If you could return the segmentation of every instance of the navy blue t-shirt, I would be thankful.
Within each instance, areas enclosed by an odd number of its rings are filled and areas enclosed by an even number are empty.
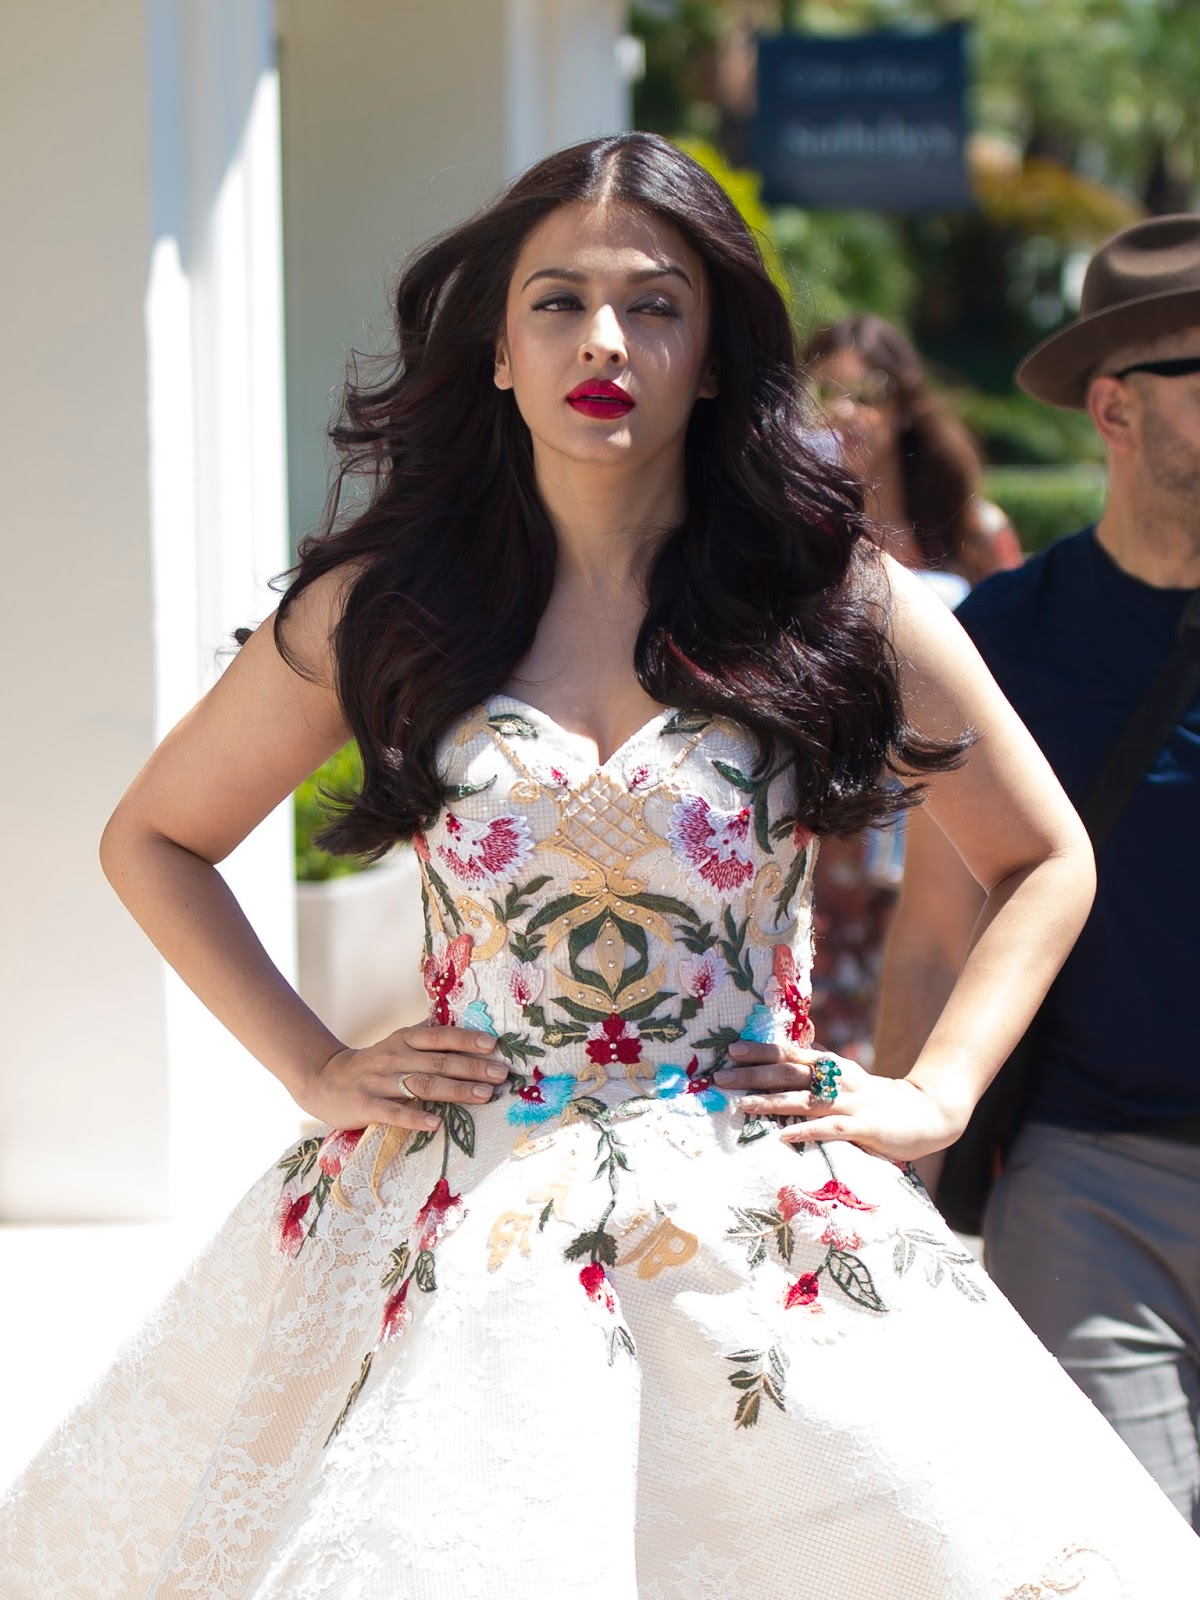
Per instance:
[[[1030,1118],[1076,1129],[1171,1133],[1173,1121],[1200,1118],[1200,699],[1198,695],[1098,853],[1098,893],[1087,923],[1049,997]],[[1036,739],[1074,804],[1081,804],[1100,765],[1172,648],[1180,615],[1192,591],[1155,588],[1121,571],[1088,528],[1058,543],[1019,569],[995,575],[977,588],[956,612],[1018,714]]]

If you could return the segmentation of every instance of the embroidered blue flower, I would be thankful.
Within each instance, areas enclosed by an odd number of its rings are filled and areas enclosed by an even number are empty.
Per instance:
[[[486,1003],[481,1000],[474,1000],[463,1010],[459,1024],[465,1028],[496,1036],[496,1029]]]
[[[577,1079],[564,1075],[545,1076],[536,1066],[529,1080],[517,1089],[507,1112],[507,1120],[513,1125],[534,1125],[548,1120],[561,1113],[577,1085]]]
[[[671,1099],[691,1095],[705,1110],[713,1112],[725,1109],[728,1104],[727,1098],[714,1086],[711,1074],[701,1072],[697,1056],[693,1055],[685,1069],[670,1065],[663,1065],[657,1069],[655,1078],[656,1094],[659,1098]]]
[[[774,1043],[776,1036],[776,1019],[770,1008],[761,1003],[754,1006],[748,1016],[740,1036],[744,1040],[760,1043]]]

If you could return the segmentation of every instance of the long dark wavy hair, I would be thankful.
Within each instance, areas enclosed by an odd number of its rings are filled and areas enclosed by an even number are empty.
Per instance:
[[[820,328],[808,339],[801,356],[805,365],[842,352],[853,351],[871,368],[886,375],[901,418],[897,447],[900,458],[905,509],[923,559],[929,567],[957,566],[967,537],[970,503],[980,484],[981,464],[975,445],[964,427],[948,412],[931,389],[921,357],[900,329],[873,313],[855,313]]]
[[[493,386],[495,356],[514,264],[531,230],[565,202],[593,200],[631,205],[673,226],[703,260],[712,294],[711,348],[720,396],[696,403],[686,435],[686,514],[648,556],[646,605],[632,663],[642,687],[660,704],[733,718],[755,737],[760,765],[794,762],[798,818],[818,832],[848,833],[913,803],[917,786],[899,787],[889,773],[916,777],[953,765],[965,743],[926,740],[907,722],[881,612],[884,589],[864,533],[861,493],[854,479],[807,450],[793,334],[786,309],[735,206],[701,167],[665,139],[639,131],[585,142],[541,160],[473,218],[422,248],[405,266],[395,296],[395,348],[379,382],[346,384],[341,418],[330,431],[341,458],[320,531],[301,545],[294,580],[279,607],[275,637],[286,660],[288,611],[311,583],[348,563],[345,603],[333,637],[337,692],[363,759],[364,785],[334,817],[321,842],[335,851],[373,856],[431,823],[448,799],[438,752],[454,722],[503,687],[530,648],[554,583],[557,541],[536,485],[531,438],[511,394]]]

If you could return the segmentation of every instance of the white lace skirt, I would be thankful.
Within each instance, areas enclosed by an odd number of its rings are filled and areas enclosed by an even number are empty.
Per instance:
[[[57,1433],[0,1507],[0,1595],[10,1600],[758,1600],[1163,1600],[1200,1594],[1200,1541],[941,1224],[919,1187],[894,1165],[842,1144],[796,1151],[765,1130],[747,1143],[738,1118],[684,1094],[676,1101],[587,1102],[548,1132],[514,1133],[499,1104],[476,1113],[470,1151],[446,1140],[391,1161],[378,1132],[299,1147],[261,1181],[87,1403]]]

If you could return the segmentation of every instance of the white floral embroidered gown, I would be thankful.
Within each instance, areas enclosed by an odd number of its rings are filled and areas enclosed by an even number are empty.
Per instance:
[[[664,711],[597,770],[579,741],[521,702],[500,695],[465,722],[444,753],[453,801],[418,847],[423,866],[431,1017],[492,1032],[515,1075],[483,1109],[449,1108],[433,1136],[335,1131],[299,1144],[261,1181],[90,1400],[52,1439],[0,1512],[0,1594],[7,1600],[970,1600],[1157,1600],[1200,1594],[1200,1542],[963,1251],[905,1170],[847,1144],[791,1149],[773,1123],[747,1121],[711,1080],[734,1038],[809,1040],[811,841],[792,819],[786,772],[754,782],[749,742],[735,726]]]

